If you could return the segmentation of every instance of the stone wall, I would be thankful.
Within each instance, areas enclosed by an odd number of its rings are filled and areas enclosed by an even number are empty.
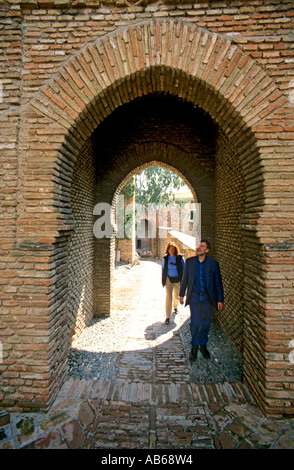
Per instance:
[[[92,148],[90,140],[84,147],[81,152],[80,158],[76,161],[71,189],[71,205],[74,221],[74,228],[68,243],[69,248],[67,280],[68,278],[68,311],[69,335],[79,335],[83,330],[89,324],[93,317],[93,274],[95,247],[95,243],[93,231],[94,221],[93,211],[94,207],[95,167]]]
[[[79,282],[69,283],[68,268],[84,263],[76,258],[78,252],[70,248],[69,242],[75,231],[75,211],[71,188],[78,187],[76,168],[81,168],[82,150],[93,139],[95,174],[94,201],[112,202],[118,187],[138,169],[155,161],[177,171],[189,184],[204,206],[206,233],[212,233],[211,226],[216,223],[216,238],[212,241],[221,259],[225,236],[214,208],[220,208],[223,220],[229,220],[229,208],[235,201],[228,170],[221,167],[228,161],[234,162],[233,187],[239,190],[237,174],[241,168],[245,191],[244,210],[239,219],[242,237],[242,249],[234,243],[234,252],[244,253],[243,302],[245,379],[264,411],[276,415],[293,414],[293,364],[289,362],[290,342],[293,338],[293,169],[293,107],[290,101],[292,86],[293,3],[289,1],[266,0],[197,2],[184,4],[173,2],[142,5],[110,4],[106,2],[58,0],[4,0],[0,5],[2,18],[0,72],[3,95],[0,103],[1,187],[0,269],[1,273],[1,338],[3,353],[0,400],[8,409],[32,409],[48,407],[58,392],[66,373],[66,358],[70,340],[68,292]],[[110,161],[100,150],[99,141],[94,142],[95,131],[116,110],[141,99],[156,95],[175,98],[179,103],[189,105],[213,124],[206,128],[221,130],[213,153],[202,155],[191,144],[187,122],[180,129],[189,145],[181,146],[174,136],[156,134],[162,139],[137,142],[128,132]],[[114,240],[95,240],[95,262],[93,271],[93,314],[109,313],[111,309],[111,267],[114,262]],[[237,305],[241,299],[230,291],[230,303]],[[243,200],[238,200],[238,215]],[[101,298],[101,284],[105,292]]]
[[[225,307],[221,314],[217,314],[218,321],[240,350],[243,350],[244,298],[244,242],[239,221],[244,212],[245,206],[245,186],[244,179],[236,150],[230,144],[222,133],[217,136],[216,157],[216,238],[217,242],[216,247],[216,257],[220,263],[223,279],[225,295]]]

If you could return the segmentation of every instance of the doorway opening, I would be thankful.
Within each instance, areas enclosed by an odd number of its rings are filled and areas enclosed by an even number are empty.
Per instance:
[[[77,187],[77,194],[73,194],[72,203],[73,213],[77,220],[85,218],[88,211],[90,224],[94,225],[93,205],[103,202],[112,206],[111,220],[114,221],[118,195],[126,184],[137,173],[153,166],[166,168],[178,174],[193,192],[193,199],[201,204],[201,221],[202,237],[210,239],[212,247],[211,255],[216,257],[220,263],[223,275],[226,301],[228,308],[217,320],[241,353],[243,348],[243,306],[244,246],[239,222],[244,210],[245,188],[242,172],[236,150],[212,118],[201,109],[176,97],[162,94],[155,94],[136,100],[117,109],[99,125],[81,152],[84,172],[84,178],[81,167],[76,165],[74,182],[73,188]],[[79,321],[77,314],[81,315],[83,326],[93,318],[111,316],[113,288],[113,274],[117,256],[115,230],[110,238],[95,239],[91,231],[87,230],[88,243],[85,243],[85,224],[77,225],[70,246],[69,266],[70,272],[76,272],[82,264],[90,282],[74,276],[71,290],[73,301],[72,317],[74,321],[72,327],[76,332]],[[87,205],[81,193],[86,187],[89,195]],[[74,236],[79,240],[83,236],[83,246],[77,248]],[[87,320],[86,302],[91,313]],[[192,209],[188,214],[193,221],[194,213]],[[88,250],[86,256],[81,254],[81,250]],[[89,287],[89,291],[82,290],[85,284]],[[76,289],[77,281],[81,289]]]
[[[136,173],[114,198],[116,205],[115,224],[119,226],[116,231],[116,252],[115,261],[134,263],[136,256],[157,258],[163,255],[167,242],[173,238],[177,237],[177,242],[187,255],[189,251],[194,252],[197,241],[195,235],[200,229],[200,211],[196,210],[198,206],[195,201],[195,197],[188,185],[178,174],[159,163],[154,162],[149,166]],[[191,213],[195,215],[191,219]]]

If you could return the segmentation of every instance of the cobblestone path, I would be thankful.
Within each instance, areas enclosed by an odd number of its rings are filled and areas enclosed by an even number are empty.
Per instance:
[[[116,278],[115,285],[113,314],[118,322],[121,314],[120,340],[108,339],[108,351],[101,352],[101,345],[97,344],[98,351],[95,357],[95,345],[90,352],[92,359],[97,357],[97,376],[90,375],[85,378],[69,376],[50,410],[46,413],[12,414],[0,413],[0,448],[19,448],[126,449],[182,449],[235,449],[294,448],[294,419],[269,419],[264,416],[255,403],[243,382],[199,382],[193,379],[193,370],[205,360],[200,356],[192,367],[188,359],[189,347],[185,338],[185,328],[189,315],[189,309],[181,307],[179,315],[173,316],[169,325],[164,325],[164,292],[160,284],[160,263],[146,260]],[[104,375],[99,368],[99,357],[112,364]]]

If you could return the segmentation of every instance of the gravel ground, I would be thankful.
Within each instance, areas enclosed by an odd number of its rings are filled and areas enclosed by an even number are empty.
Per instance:
[[[197,383],[207,383],[212,382],[216,383],[233,382],[241,382],[243,375],[243,358],[241,353],[227,336],[217,322],[213,319],[210,330],[209,337],[209,341],[207,346],[211,355],[210,361],[203,358],[199,350],[197,359],[192,365],[191,381]],[[189,325],[189,321],[186,321],[181,330],[182,337],[184,342],[187,354],[189,354],[191,346],[190,343],[191,338]]]
[[[116,366],[120,353],[123,349],[129,326],[131,325],[132,317],[136,312],[130,314],[130,310],[113,310],[111,317],[96,318],[73,343],[68,358],[68,376],[88,380],[94,378],[113,379]],[[199,351],[197,360],[191,366],[191,381],[197,383],[213,382],[218,383],[242,381],[243,367],[242,355],[220,327],[217,322],[213,319],[210,331],[208,347],[211,354],[211,360],[205,360]],[[190,338],[189,320],[186,320],[180,330],[187,355],[190,351]],[[122,264],[115,272],[115,281],[121,281],[128,275],[129,267]]]
[[[94,378],[99,378],[112,379],[120,352],[122,351],[126,336],[131,320],[130,312],[127,310],[114,309],[110,317],[97,318],[93,319],[91,323],[73,343],[68,358],[68,376],[88,380]],[[114,282],[118,282],[124,279],[129,273],[130,266],[124,263],[120,263],[114,272]]]
[[[103,378],[108,379],[112,379],[120,352],[124,343],[126,334],[130,319],[129,315],[124,316],[120,314],[118,323],[115,316],[99,319],[94,319],[88,328],[86,328],[80,336],[73,344],[68,357],[68,374],[72,377],[88,380],[95,377],[99,379]]]

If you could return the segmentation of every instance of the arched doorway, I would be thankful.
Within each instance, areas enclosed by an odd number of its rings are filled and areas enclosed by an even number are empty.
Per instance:
[[[123,196],[125,188],[129,188],[130,180],[133,187],[132,202],[133,206],[128,206],[126,211],[133,210],[132,218],[133,220],[133,243],[138,255],[146,256],[161,257],[164,251],[161,244],[165,243],[164,248],[166,244],[167,231],[162,226],[167,226],[176,230],[184,230],[192,236],[197,232],[199,215],[196,218],[196,207],[193,206],[198,200],[196,195],[188,180],[176,169],[160,161],[152,161],[148,164],[144,164],[132,172],[131,175],[124,179],[117,189],[112,200],[112,205],[115,209],[117,219],[118,217],[118,204],[117,200],[122,196],[121,187],[123,187]],[[178,195],[176,196],[179,186],[185,190],[184,198],[180,199]],[[161,158],[165,153],[164,148],[157,147],[157,158]],[[191,221],[191,216],[190,211],[195,209],[195,220]],[[128,231],[128,222],[126,221],[126,231]],[[192,243],[195,250],[195,239]]]
[[[244,258],[242,234],[239,221],[244,209],[245,189],[243,174],[235,150],[212,119],[199,108],[175,97],[161,94],[155,94],[138,99],[117,109],[99,125],[89,140],[85,161],[91,160],[96,167],[95,203],[100,204],[106,203],[112,206],[115,215],[116,198],[124,184],[136,173],[142,169],[156,164],[174,171],[185,180],[194,195],[194,199],[202,205],[202,235],[213,243],[212,255],[217,257],[220,261],[225,282],[227,309],[219,320],[242,352],[244,340],[243,333],[244,311],[243,297],[244,275]],[[112,278],[115,256],[115,233],[111,238],[95,240],[95,253],[93,257],[94,282],[92,294],[93,308],[96,316],[111,315]],[[77,261],[74,249],[69,252],[69,265],[80,263],[84,265],[87,255],[82,256]],[[78,210],[85,217],[84,198]],[[72,313],[74,319],[80,303],[78,303]],[[79,179],[81,173],[77,167],[75,173]],[[109,300],[109,306],[105,309],[106,296]],[[110,225],[116,223],[114,215]],[[76,282],[80,284],[81,278],[76,278]],[[78,285],[72,290],[77,293]]]
[[[266,390],[266,354],[265,347],[268,324],[260,320],[267,315],[266,279],[260,275],[271,247],[264,248],[262,220],[265,210],[263,181],[265,169],[260,160],[266,158],[267,146],[263,144],[263,135],[257,135],[254,127],[257,123],[266,130],[270,123],[269,116],[273,109],[284,105],[276,97],[276,88],[265,72],[228,40],[184,22],[159,21],[140,24],[99,40],[80,52],[63,66],[58,73],[24,109],[21,137],[26,143],[29,139],[26,123],[33,111],[37,116],[39,129],[49,129],[50,135],[60,137],[48,139],[47,146],[43,143],[42,150],[47,159],[42,171],[47,174],[49,165],[51,169],[52,185],[47,205],[52,211],[52,218],[45,228],[33,215],[29,221],[30,239],[20,223],[26,215],[25,198],[19,202],[17,239],[19,248],[25,249],[27,243],[34,243],[41,254],[48,253],[54,262],[48,266],[48,277],[53,281],[31,296],[47,300],[43,314],[47,317],[48,327],[44,340],[48,345],[44,358],[50,385],[44,394],[46,403],[52,401],[65,375],[65,361],[69,340],[68,309],[67,297],[70,284],[68,273],[68,257],[72,234],[75,230],[70,193],[76,161],[82,165],[85,149],[93,144],[92,134],[116,109],[141,97],[160,93],[171,96],[197,107],[219,128],[215,151],[223,159],[217,170],[219,181],[217,186],[204,162],[196,161],[198,184],[187,174],[195,191],[203,183],[203,201],[220,201],[214,206],[221,208],[222,217],[217,220],[212,212],[206,223],[215,224],[216,255],[223,258],[226,265],[236,259],[244,261],[243,289],[245,377],[256,397],[265,409],[275,406],[274,393]],[[83,181],[72,183],[87,191],[87,196],[81,191],[83,201],[87,198],[87,210],[88,216],[90,203],[111,197],[123,178],[133,170],[135,159],[139,165],[146,162],[146,155],[153,160],[161,153],[161,161],[174,165],[174,161],[178,161],[178,168],[185,175],[185,166],[189,161],[189,154],[170,142],[140,142],[126,153],[120,152],[120,159],[102,171],[87,158],[91,171],[90,183],[86,189]],[[112,253],[109,240],[99,242],[99,254],[104,273],[98,266],[92,266],[94,293],[98,283],[109,282]],[[19,169],[23,176],[29,170],[30,155],[40,151],[38,133],[29,148],[24,148]],[[223,244],[228,236],[233,237],[237,221],[240,252]],[[238,212],[229,212],[233,194],[229,189],[239,184]],[[104,312],[110,309],[108,294],[98,304]],[[224,220],[235,220],[228,234],[224,229]],[[125,44],[131,42],[133,54],[130,59]],[[38,367],[39,357],[35,355],[30,368]],[[172,54],[172,47],[183,52],[180,56]],[[113,187],[105,177],[108,169]],[[84,302],[85,294],[81,289],[80,302]],[[243,181],[236,183],[241,170]],[[25,180],[20,179],[20,188],[25,187]],[[272,316],[277,314],[274,307],[270,307]],[[76,247],[77,259],[83,257]],[[155,36],[163,38],[161,42],[154,41]],[[233,299],[238,310],[238,299]],[[92,254],[97,249],[91,245]],[[240,271],[236,263],[234,271]],[[230,280],[227,289],[232,290]],[[224,195],[222,205],[219,197]],[[282,360],[281,367],[287,368]]]

